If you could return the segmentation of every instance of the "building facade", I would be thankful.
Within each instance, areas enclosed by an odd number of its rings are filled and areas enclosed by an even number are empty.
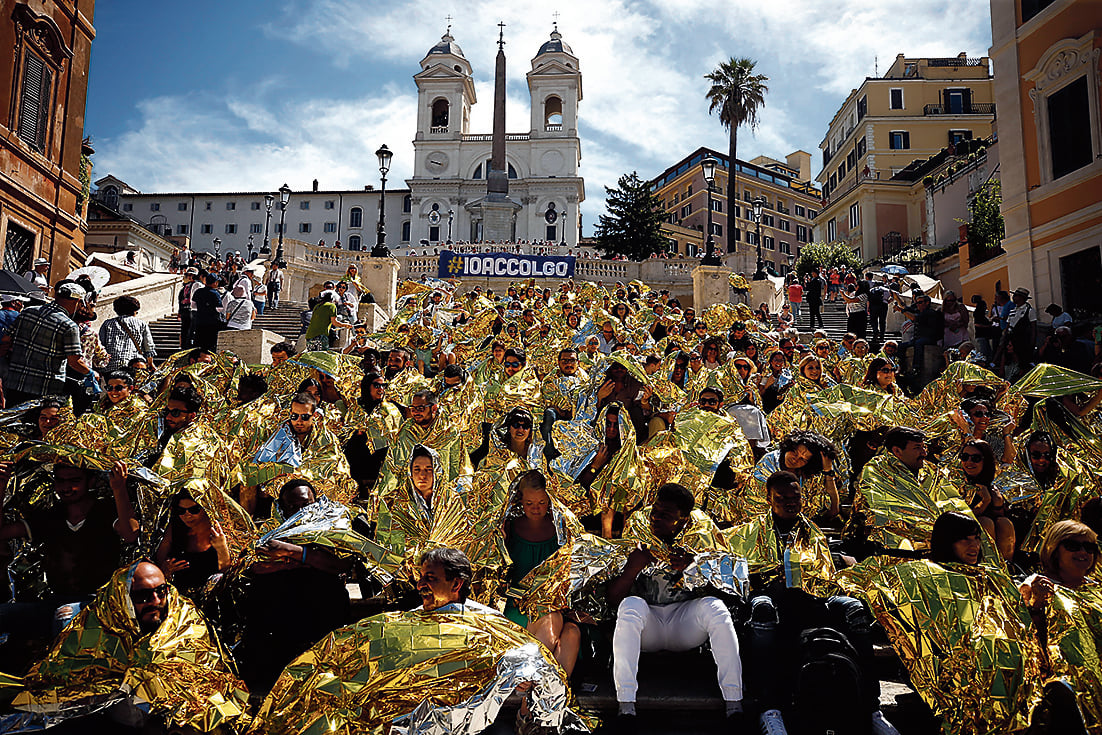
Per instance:
[[[70,255],[76,265],[83,264],[83,246],[86,229],[85,210],[87,163],[83,134],[90,51],[95,32],[93,25],[94,0],[0,0],[0,81],[0,242],[3,248],[3,268],[21,273],[27,271],[35,258],[44,257],[51,260],[50,281],[57,281],[70,271]]]
[[[812,224],[821,200],[821,191],[810,180],[810,154],[800,150],[790,154],[783,163],[761,155],[749,162],[737,160],[737,189],[740,200],[732,205],[727,202],[727,182],[730,170],[728,155],[702,147],[671,166],[650,182],[667,220],[662,230],[670,244],[669,252],[691,257],[703,254],[706,246],[709,199],[701,162],[709,154],[718,161],[711,196],[712,234],[717,251],[727,254],[725,261],[733,269],[750,274],[756,270],[758,229],[753,217],[751,202],[757,196],[764,198],[761,228],[762,255],[764,263],[781,274],[787,273],[803,245],[811,241]]]
[[[950,58],[907,58],[900,53],[883,76],[866,78],[859,88],[852,91],[835,115],[820,146],[823,168],[816,179],[822,187],[823,203],[815,224],[815,240],[845,243],[865,262],[882,257],[897,242],[924,242],[924,192],[912,186],[909,167],[965,140],[990,137],[995,113],[989,58],[968,58],[964,53]]]
[[[469,132],[470,108],[477,102],[471,66],[449,31],[428,51],[414,80],[419,88],[413,176],[407,182],[412,198],[412,241],[427,240],[432,246],[450,240],[483,241],[481,215],[476,203],[486,195],[492,135]],[[533,57],[527,79],[531,102],[528,132],[506,134],[506,156],[509,196],[521,206],[513,221],[513,240],[544,240],[577,247],[580,225],[580,205],[584,198],[584,181],[578,174],[581,152],[578,130],[578,107],[583,94],[579,61],[556,29]]]
[[[280,231],[279,192],[192,192],[147,194],[136,190],[114,176],[106,176],[96,181],[96,199],[108,208],[137,221],[160,236],[189,237],[192,249],[201,252],[215,252],[214,239],[218,239],[220,253],[260,251],[267,231],[274,254]],[[369,250],[375,245],[381,193],[368,186],[361,190],[328,190],[292,191],[284,216],[285,237],[353,250]],[[396,253],[406,253],[410,248],[412,203],[409,190],[389,190],[385,192],[387,245]],[[274,197],[270,219],[265,198],[267,193]]]
[[[971,267],[961,278],[966,289],[982,292],[989,300],[995,287],[1004,289],[1029,288],[1040,311],[1050,302],[1059,303],[1080,322],[1102,318],[1102,98],[1100,60],[1102,53],[1102,14],[1093,0],[991,0],[992,38],[991,57],[995,67],[994,93],[999,112],[998,128],[1002,174],[1002,210],[1006,231],[1001,250],[991,250],[990,258]]]

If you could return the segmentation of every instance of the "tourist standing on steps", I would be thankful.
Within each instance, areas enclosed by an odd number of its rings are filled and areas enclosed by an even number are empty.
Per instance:
[[[822,278],[820,267],[815,266],[805,284],[804,294],[809,307],[809,331],[815,331],[817,320],[819,327],[825,328],[822,317],[821,312],[826,281]]]
[[[791,303],[792,316],[798,321],[801,314],[801,306],[803,302],[804,288],[796,277],[792,276],[787,290],[787,294],[790,305]]]
[[[277,309],[279,305],[279,298],[284,280],[284,276],[279,263],[272,263],[270,271],[268,275],[267,282],[268,287],[267,294],[267,303],[269,309]]]

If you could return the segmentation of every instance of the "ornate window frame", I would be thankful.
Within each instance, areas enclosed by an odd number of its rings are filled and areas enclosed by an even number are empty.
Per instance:
[[[46,15],[40,15],[22,2],[15,5],[11,18],[14,26],[15,37],[13,81],[9,119],[18,139],[45,156],[51,147],[52,118],[65,65],[74,55],[65,42],[63,34],[53,19]],[[38,113],[42,127],[37,141],[28,141],[17,133],[21,128],[22,102],[26,60],[29,54],[34,54],[50,74],[45,100],[39,100],[40,106]]]
[[[1041,58],[1037,66],[1022,76],[1024,80],[1033,82],[1034,88],[1029,91],[1029,96],[1033,103],[1034,116],[1041,181],[1041,187],[1054,182],[1050,136],[1047,101],[1051,95],[1085,76],[1087,81],[1089,120],[1093,152],[1095,156],[1094,162],[1060,178],[1060,182],[1088,171],[1092,171],[1100,165],[1102,150],[1102,123],[1099,119],[1099,59],[1102,54],[1102,49],[1094,48],[1095,33],[1093,30],[1078,39],[1064,39],[1051,46]]]

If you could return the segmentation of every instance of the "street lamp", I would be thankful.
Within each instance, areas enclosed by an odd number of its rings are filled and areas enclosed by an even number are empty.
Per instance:
[[[371,253],[372,257],[390,257],[390,252],[386,245],[385,220],[385,192],[386,176],[389,170],[393,154],[384,143],[376,152],[381,176],[381,183],[379,213],[377,233],[377,242]]]
[[[274,201],[274,196],[269,193],[264,196],[266,208],[266,216],[263,246],[261,250],[262,254],[267,255],[271,253],[269,235],[270,220]]]
[[[704,180],[707,186],[707,229],[706,254],[700,264],[707,266],[721,266],[722,262],[715,252],[715,243],[712,228],[712,195],[717,163],[716,159],[708,154],[701,162]]]
[[[447,239],[450,244],[452,241],[452,227],[454,215],[454,210],[449,208],[448,213],[448,237]]]
[[[286,183],[279,188],[280,212],[280,218],[279,237],[276,256],[276,263],[282,265],[284,255],[283,244],[285,225],[285,215],[291,192],[292,191]]]
[[[752,211],[754,220],[757,226],[757,268],[753,278],[756,281],[765,280],[766,276],[762,251],[762,240],[761,231],[762,209],[766,199],[760,195],[752,199]]]
[[[212,244],[214,248],[215,259],[218,259],[220,255],[220,251],[221,239],[217,237],[212,239]]]

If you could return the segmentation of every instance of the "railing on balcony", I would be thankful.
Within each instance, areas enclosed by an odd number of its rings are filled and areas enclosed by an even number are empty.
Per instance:
[[[945,58],[930,58],[928,61],[928,67],[973,67],[984,66],[986,61],[982,58],[943,57]]]
[[[545,124],[545,132],[561,132],[563,129],[563,124]]]
[[[466,134],[461,137],[464,142],[492,142],[493,137],[492,134]],[[530,139],[530,134],[506,134],[506,141],[526,141]]]
[[[929,104],[924,107],[924,116],[943,115],[995,115],[995,103],[973,103],[962,106],[956,110],[950,109],[950,106],[942,104]]]
[[[963,223],[960,228],[960,234],[962,241],[967,241],[969,266],[974,267],[999,256],[1006,252],[1001,245],[1001,241],[997,241],[989,243],[973,242],[969,232],[969,226]]]
[[[430,129],[430,134],[443,134],[449,132],[449,126],[431,126]]]

